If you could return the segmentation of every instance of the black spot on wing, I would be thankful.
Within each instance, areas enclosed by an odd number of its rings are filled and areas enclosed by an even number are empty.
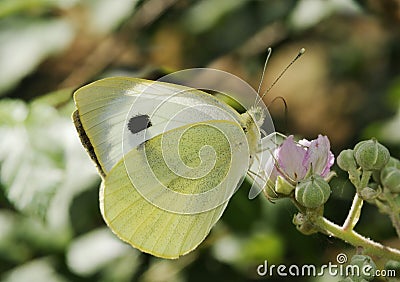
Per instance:
[[[138,115],[131,118],[130,119],[128,123],[128,127],[129,131],[133,134],[135,134],[143,130],[152,126],[152,124],[148,115]]]

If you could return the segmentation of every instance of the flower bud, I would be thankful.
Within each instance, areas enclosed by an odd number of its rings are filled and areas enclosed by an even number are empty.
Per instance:
[[[381,172],[381,181],[382,185],[388,189],[393,193],[400,193],[400,169],[399,169],[395,167],[386,166]]]
[[[296,226],[297,230],[304,234],[305,235],[310,235],[318,232],[318,230],[307,218],[304,214],[300,213],[299,213],[295,215],[294,216],[292,221]]]
[[[386,167],[397,167],[395,168],[400,169],[400,161],[397,159],[393,157],[390,157],[389,161],[388,162],[385,166]]]
[[[352,278],[356,278],[359,281],[370,281],[374,279],[374,275],[376,271],[377,268],[375,263],[373,262],[372,258],[366,255],[354,255],[351,259],[350,264],[353,265],[357,265],[360,271],[360,275]]]
[[[397,273],[400,273],[400,261],[390,260],[386,262],[385,266],[385,270],[394,270],[396,274]]]
[[[389,167],[394,167],[398,169],[400,169],[400,161],[397,159],[391,156],[388,162],[382,170],[383,170]],[[373,179],[376,183],[382,184],[381,179],[381,171],[374,171],[372,175]]]
[[[337,159],[337,163],[340,168],[345,171],[349,171],[357,169],[357,165],[354,156],[354,151],[350,149],[346,149],[348,150],[344,150],[338,155]]]
[[[316,208],[324,204],[328,199],[330,195],[331,191],[329,184],[320,176],[315,175],[310,178],[299,183],[298,184],[295,189],[295,198],[299,204],[307,208]]]
[[[370,140],[364,140],[359,142],[354,146],[353,150],[356,151],[360,148],[359,147],[369,141],[372,141]]]
[[[383,168],[388,162],[390,157],[390,154],[387,148],[382,145],[374,139],[370,140],[362,141],[357,144],[354,149],[354,156],[357,163],[363,170],[371,171],[372,170],[379,170]]]
[[[361,190],[359,196],[364,200],[372,200],[376,198],[381,194],[381,190],[378,185],[371,185],[372,184],[371,182],[370,186],[377,186],[375,187],[366,187],[362,189]]]

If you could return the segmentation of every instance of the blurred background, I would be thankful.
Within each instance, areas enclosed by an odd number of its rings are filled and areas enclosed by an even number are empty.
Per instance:
[[[349,0],[121,0],[0,0],[0,281],[259,281],[338,281],[338,277],[299,278],[260,277],[256,272],[257,266],[267,260],[269,264],[320,264],[336,263],[336,255],[342,252],[351,255],[356,251],[341,241],[319,234],[308,236],[300,234],[291,222],[295,209],[289,202],[279,201],[274,204],[260,196],[250,201],[247,197],[248,191],[242,188],[235,194],[222,218],[197,250],[177,260],[167,261],[143,254],[118,240],[107,228],[101,217],[98,206],[98,189],[100,180],[93,165],[80,143],[71,120],[73,110],[72,93],[78,87],[99,78],[120,75],[153,79],[170,72],[193,67],[210,67],[227,71],[241,77],[257,90],[268,46],[274,48],[262,86],[265,90],[303,46],[306,54],[295,63],[266,97],[277,131],[312,139],[320,133],[329,136],[335,156],[343,149],[351,148],[363,138],[375,137],[389,148],[393,156],[400,158],[400,0],[353,1]],[[388,218],[369,205],[365,205],[357,230],[366,236],[394,247],[400,247],[400,243]],[[334,192],[326,205],[326,216],[338,224],[344,221],[354,193],[344,173],[335,168],[339,175],[331,183]],[[288,105],[286,117],[283,102],[272,99],[281,95]]]

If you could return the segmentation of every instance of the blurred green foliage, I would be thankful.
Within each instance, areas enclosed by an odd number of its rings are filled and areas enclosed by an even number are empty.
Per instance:
[[[93,165],[80,144],[70,117],[73,110],[72,90],[88,82],[105,76],[120,75],[156,78],[159,73],[194,67],[213,67],[237,74],[257,89],[268,45],[275,48],[262,85],[269,85],[302,46],[308,50],[266,98],[278,131],[313,138],[319,133],[328,135],[335,153],[352,146],[362,138],[375,136],[387,146],[395,157],[400,157],[400,4],[395,0],[376,1],[270,0],[121,0],[117,1],[101,0],[1,0],[0,5],[0,164],[0,280],[5,281],[228,281],[286,280],[278,277],[259,277],[255,269],[266,260],[271,264],[324,264],[334,261],[339,252],[354,253],[345,243],[320,235],[305,236],[299,233],[291,222],[295,209],[289,202],[271,203],[261,196],[250,201],[245,186],[235,194],[222,218],[202,245],[195,251],[175,261],[160,260],[141,253],[121,242],[104,225],[98,207],[98,193],[99,179]],[[365,206],[357,231],[367,236],[394,246],[400,246],[388,219],[369,206]],[[337,170],[339,176],[332,181],[333,193],[325,208],[327,217],[338,223],[343,222],[354,191],[344,173]],[[275,96],[283,96],[288,104],[288,117],[278,102],[270,103]],[[296,281],[337,281],[325,276],[317,279],[292,277]]]

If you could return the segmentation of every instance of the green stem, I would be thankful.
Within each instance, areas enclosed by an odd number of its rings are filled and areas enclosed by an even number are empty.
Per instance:
[[[398,237],[400,238],[400,217],[398,213],[393,213],[389,215],[389,216],[396,231]]]
[[[395,260],[400,262],[400,250],[395,249],[390,247],[383,246],[383,245],[372,240],[364,237],[353,230],[344,230],[344,228],[339,226],[323,217],[324,216],[317,216],[312,219],[313,223],[324,232],[330,235],[338,238],[343,240],[348,243],[356,247],[362,247],[366,253]]]
[[[293,194],[290,198],[292,202],[295,206],[301,213],[306,214],[306,210],[307,212],[306,208],[302,207],[304,206],[301,206],[295,199]]]
[[[385,197],[389,207],[389,212],[387,213],[389,216],[392,222],[392,224],[396,231],[398,237],[400,238],[400,217],[399,208],[397,202],[392,198],[395,196],[388,192],[385,193]]]
[[[340,239],[356,247],[362,247],[365,253],[399,261],[400,261],[400,250],[385,246],[370,239],[365,237],[353,230],[359,219],[363,202],[362,198],[358,195],[360,191],[367,186],[372,173],[368,171],[364,171],[359,182],[355,181],[358,185],[356,186],[357,192],[354,198],[348,215],[342,227],[332,222],[320,215],[315,214],[312,216],[308,216],[308,221],[321,232]],[[395,221],[400,223],[400,219],[397,212],[397,217]]]
[[[349,213],[343,225],[343,230],[348,231],[346,230],[351,230],[354,228],[358,221],[360,217],[361,211],[361,209],[363,205],[363,200],[359,197],[357,193],[356,193],[353,200],[352,205],[350,209]]]
[[[356,187],[357,192],[354,197],[351,208],[343,226],[344,231],[345,230],[352,230],[358,222],[363,204],[363,200],[358,195],[361,190],[367,186],[372,173],[371,171],[363,171],[360,181]]]
[[[353,169],[348,172],[349,176],[349,179],[354,186],[357,187],[359,186],[360,180],[360,176],[361,174],[359,170],[357,169]]]
[[[375,201],[373,202],[378,208],[381,213],[389,215],[391,212],[390,208],[380,200],[379,199],[375,199]]]
[[[323,232],[343,240],[348,243],[356,247],[362,247],[366,253],[399,261],[400,259],[400,250],[388,247],[376,242],[361,235],[355,231],[353,229],[359,219],[363,202],[359,195],[360,191],[367,186],[372,173],[373,172],[365,171],[362,174],[361,179],[357,186],[356,185],[357,192],[354,198],[348,215],[342,227],[335,224],[322,216],[311,217],[310,219],[315,226],[319,228]],[[398,222],[400,223],[400,218],[397,218]]]
[[[356,187],[358,191],[368,186],[368,183],[370,178],[372,174],[372,171],[363,171],[362,174],[360,183],[358,187]]]

